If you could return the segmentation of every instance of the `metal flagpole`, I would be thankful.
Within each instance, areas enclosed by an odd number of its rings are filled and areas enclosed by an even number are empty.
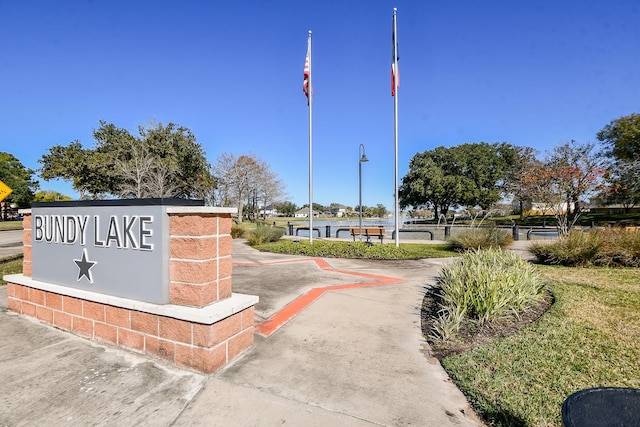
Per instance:
[[[394,192],[395,196],[394,205],[395,227],[395,243],[396,247],[399,247],[399,202],[398,157],[398,86],[399,80],[398,57],[397,29],[396,22],[397,8],[394,8],[393,13],[393,70],[394,74],[393,78],[394,108],[394,131],[395,153],[395,183]]]
[[[312,98],[313,94],[312,83],[312,64],[311,41],[312,33],[309,29],[308,36],[308,47],[307,51],[308,69],[308,85],[307,89],[308,99],[309,129],[309,243],[313,244],[313,188],[312,159]]]

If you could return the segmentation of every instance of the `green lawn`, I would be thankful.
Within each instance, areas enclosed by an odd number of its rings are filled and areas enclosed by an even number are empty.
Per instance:
[[[495,341],[462,354],[444,359],[443,366],[479,412],[492,426],[561,426],[561,406],[565,398],[576,391],[590,387],[613,386],[640,388],[640,269],[541,267],[556,301],[541,319],[508,338]]]
[[[21,230],[22,228],[22,221],[0,221],[0,231],[7,230]]]
[[[23,255],[15,255],[0,259],[0,285],[4,285],[7,283],[1,278],[7,274],[17,274],[22,272]]]

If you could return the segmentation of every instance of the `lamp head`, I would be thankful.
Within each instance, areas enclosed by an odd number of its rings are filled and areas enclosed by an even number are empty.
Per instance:
[[[361,150],[362,154],[359,160],[360,163],[368,162],[369,161],[367,157],[366,157],[364,145],[360,143],[359,148],[359,153]]]

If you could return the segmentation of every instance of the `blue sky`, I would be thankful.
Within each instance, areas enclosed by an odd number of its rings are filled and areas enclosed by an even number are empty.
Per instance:
[[[135,132],[139,124],[170,121],[192,129],[212,164],[221,153],[255,154],[265,160],[286,184],[287,198],[300,206],[308,201],[308,112],[301,86],[308,30],[313,30],[314,136],[313,142],[314,202],[358,205],[358,146],[364,143],[369,163],[363,164],[363,204],[393,206],[394,165],[393,102],[390,92],[391,30],[393,8],[397,6],[401,85],[399,92],[399,178],[407,172],[410,156],[429,149],[471,142],[507,142],[544,151],[570,140],[596,142],[595,133],[612,120],[640,110],[640,5],[634,0],[586,1],[433,1],[383,0],[305,1],[90,1],[70,0],[62,1],[0,1],[0,150],[12,153],[27,167],[38,169],[38,160],[52,146],[79,140],[88,148],[93,145],[92,132],[102,119]],[[68,183],[41,181],[41,187],[77,197]]]

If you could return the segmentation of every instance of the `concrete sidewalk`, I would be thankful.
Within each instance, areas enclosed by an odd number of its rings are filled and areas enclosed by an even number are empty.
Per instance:
[[[372,425],[467,426],[480,425],[462,394],[451,382],[437,361],[429,356],[427,346],[421,335],[419,311],[425,287],[431,285],[445,260],[381,261],[330,259],[318,260],[256,252],[240,241],[234,241],[234,291],[259,295],[261,300],[256,309],[256,319],[263,325],[290,307],[299,308],[267,334],[256,334],[256,345],[232,365],[210,376],[174,368],[131,352],[93,343],[6,311],[6,286],[0,289],[0,426],[54,424],[78,425],[235,426],[307,425],[312,426],[368,426]],[[319,288],[325,288],[314,300],[303,304],[297,298]]]

